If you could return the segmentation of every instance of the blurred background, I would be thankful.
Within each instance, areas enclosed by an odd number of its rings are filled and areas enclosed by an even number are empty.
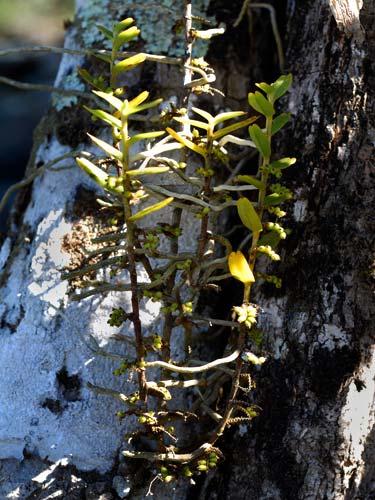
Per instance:
[[[32,144],[32,134],[35,127],[48,108],[50,100],[50,94],[35,91],[15,89],[0,82],[0,198],[11,184],[22,179]],[[64,23],[73,18],[74,10],[74,0],[0,0],[0,50],[15,47],[43,45],[62,46],[64,37]],[[0,57],[0,75],[12,79],[29,83],[39,83],[52,85],[58,68],[60,56],[51,54],[29,54],[20,53]],[[0,231],[4,232],[10,203],[6,210],[0,214]]]

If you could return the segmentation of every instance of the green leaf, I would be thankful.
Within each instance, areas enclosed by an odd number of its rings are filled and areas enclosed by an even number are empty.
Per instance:
[[[129,17],[121,21],[114,26],[114,32],[117,33],[127,29],[128,28],[135,22],[133,18]]]
[[[128,220],[132,222],[133,222],[142,218],[163,208],[170,204],[174,199],[173,197],[170,197],[158,203],[152,205],[142,210],[131,216]]]
[[[124,31],[119,32],[115,37],[113,44],[113,48],[114,52],[117,52],[120,48],[123,45],[127,43],[138,36],[140,34],[140,30],[135,26],[132,27]]]
[[[129,71],[133,69],[142,63],[146,60],[146,55],[142,53],[140,53],[133,56],[127,58],[114,65],[112,73],[112,79],[114,79],[124,72]]]
[[[262,82],[260,83],[256,83],[255,85],[262,90],[267,94],[271,94],[272,93],[272,89],[271,85],[270,85],[266,83]]]
[[[258,125],[255,124],[249,127],[250,138],[251,138],[259,152],[261,153],[264,158],[269,158],[271,154],[271,150],[269,140],[266,134],[262,131]]]
[[[157,106],[163,102],[163,98],[159,98],[154,100],[136,107],[131,110],[130,114],[138,113]]]
[[[152,132],[140,133],[133,136],[128,142],[129,146],[133,145],[136,142],[141,140],[150,139],[154,138],[159,137],[165,134],[165,131],[154,131]]]
[[[108,155],[115,159],[120,160],[122,159],[122,155],[121,151],[120,151],[111,145],[102,140],[95,137],[88,133],[88,135],[93,142],[99,147],[105,151]]]
[[[158,167],[151,167],[142,169],[138,169],[128,170],[125,175],[132,176],[130,177],[135,176],[152,175],[164,173],[169,171],[170,170],[168,166],[162,166]]]
[[[258,246],[264,246],[268,245],[275,249],[279,243],[281,239],[278,234],[274,231],[272,231],[265,234],[260,238],[258,242]]]
[[[215,116],[212,123],[215,126],[222,122],[230,120],[237,117],[245,115],[246,113],[242,111],[235,111],[231,112],[227,112],[221,113]]]
[[[173,117],[174,120],[180,123],[185,124],[187,123],[192,126],[206,130],[210,129],[209,128],[209,125],[206,123],[196,120],[192,120],[186,117]]]
[[[258,179],[252,176],[248,175],[237,175],[235,179],[236,181],[241,182],[255,186],[258,189],[264,189],[265,187],[265,185]]]
[[[272,135],[276,134],[277,132],[289,122],[290,118],[290,113],[283,113],[274,118],[271,131]]]
[[[248,94],[248,101],[251,107],[260,113],[267,117],[271,117],[274,115],[275,111],[273,106],[261,93],[257,91],[257,92]]]
[[[274,99],[275,100],[276,100],[283,96],[289,89],[292,83],[292,76],[293,75],[289,74],[287,75],[283,75],[281,76],[271,85],[272,89],[272,95]]]
[[[254,233],[262,231],[262,224],[256,211],[252,203],[248,199],[243,197],[237,201],[237,208],[238,214],[243,224]]]
[[[108,39],[112,41],[113,39],[113,33],[108,29],[105,26],[98,24],[96,25],[100,32]]]
[[[197,114],[198,114],[207,120],[207,122],[210,122],[214,120],[214,118],[211,114],[206,111],[199,108],[193,107],[192,106],[192,111]]]
[[[290,195],[284,195],[276,193],[272,193],[272,194],[266,196],[264,202],[265,207],[270,206],[278,205],[292,198],[291,197]]]
[[[229,134],[234,131],[244,127],[252,123],[257,120],[257,117],[251,117],[247,119],[233,124],[218,130],[214,132],[213,137],[216,140]]]
[[[87,159],[82,157],[77,157],[76,161],[80,168],[81,168],[100,186],[104,188],[107,186],[108,174],[98,167],[93,163]]]
[[[149,92],[145,91],[143,91],[137,96],[131,100],[129,102],[129,106],[132,107],[136,107],[143,103],[149,96]]]
[[[286,157],[278,160],[274,161],[270,164],[270,167],[276,168],[281,170],[287,168],[292,165],[296,163],[296,158],[290,157]]]
[[[108,55],[97,53],[93,53],[92,55],[96,58],[109,64],[112,60],[110,56]]]
[[[183,145],[204,157],[206,156],[206,151],[188,139],[182,136],[172,129],[170,128],[166,128],[166,131],[176,140]]]
[[[110,93],[103,92],[99,91],[93,91],[94,94],[106,101],[112,106],[119,111],[121,110],[123,103],[123,101],[119,99]]]
[[[102,110],[98,109],[92,109],[86,106],[84,106],[85,109],[90,112],[93,116],[102,120],[108,124],[117,128],[120,129],[122,125],[120,120],[116,118],[110,114]]]
[[[96,78],[91,76],[89,72],[86,69],[80,68],[79,67],[78,72],[79,76],[87,83],[92,86],[97,88],[96,79]]]

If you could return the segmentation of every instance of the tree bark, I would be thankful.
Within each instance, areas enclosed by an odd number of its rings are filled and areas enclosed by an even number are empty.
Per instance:
[[[282,249],[282,288],[277,291],[267,285],[256,288],[256,302],[262,307],[261,326],[265,336],[268,360],[255,375],[257,387],[251,398],[263,409],[251,427],[232,428],[220,441],[227,458],[218,469],[203,477],[193,486],[180,482],[173,492],[155,483],[155,498],[248,499],[369,499],[374,492],[374,380],[375,364],[372,323],[374,318],[372,253],[373,249],[373,166],[371,156],[374,140],[374,95],[375,12],[371,0],[352,2],[345,0],[275,1],[286,54],[286,66],[294,75],[293,89],[285,100],[294,119],[279,141],[280,156],[297,156],[298,164],[287,173],[287,182],[297,195],[289,207],[286,226],[292,230]],[[110,484],[114,475],[117,494],[123,489],[130,498],[144,498],[149,485],[138,478],[121,479],[117,467],[117,452],[126,429],[115,421],[116,402],[87,392],[85,384],[88,380],[106,386],[112,379],[113,362],[92,357],[86,333],[91,333],[98,341],[116,349],[109,340],[106,321],[114,296],[72,304],[66,297],[67,285],[61,281],[59,270],[73,260],[80,261],[82,248],[95,233],[96,208],[91,184],[74,168],[45,173],[19,196],[8,237],[3,244],[1,254],[3,269],[2,284],[0,360],[2,405],[0,412],[0,453],[5,471],[14,476],[0,488],[0,496],[19,489],[13,498],[39,498],[43,489],[61,487],[63,499],[76,492],[89,498],[95,481]],[[227,34],[212,43],[208,55],[217,70],[219,84],[228,97],[217,104],[234,108],[243,103],[254,82],[277,77],[277,59],[267,14],[254,8],[252,33],[245,18],[237,29],[231,28],[241,8],[242,1],[196,1],[196,7],[227,23]],[[66,46],[72,48],[97,41],[94,22],[103,23],[101,16],[134,16],[143,32],[147,50],[172,52],[169,29],[181,6],[170,7],[168,0],[161,1],[144,27],[150,12],[129,2],[83,0],[78,3],[78,18],[66,35]],[[30,163],[30,171],[73,149],[80,149],[87,129],[92,126],[79,108],[62,108],[59,100],[42,125]],[[140,75],[140,85],[158,85],[166,98],[178,94],[178,73],[165,68],[152,66]],[[71,467],[60,466],[64,480],[50,485],[45,477],[34,483],[29,480],[49,463],[68,457]],[[64,82],[84,60],[64,55],[56,83]],[[153,329],[158,322],[152,312],[146,320]],[[106,476],[91,476],[82,471],[94,470]],[[170,8],[171,16],[165,16],[162,7]]]

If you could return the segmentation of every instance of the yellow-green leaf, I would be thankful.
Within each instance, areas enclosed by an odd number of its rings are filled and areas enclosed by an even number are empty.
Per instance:
[[[136,37],[140,34],[140,30],[135,26],[120,32],[116,35],[113,44],[113,49],[116,53],[120,48],[121,46],[127,43]]]
[[[238,214],[243,224],[254,233],[262,231],[262,224],[256,211],[252,203],[248,199],[243,197],[237,201],[237,208]]]
[[[241,116],[245,115],[246,113],[242,111],[233,111],[231,112],[224,112],[219,114],[215,116],[212,122],[214,126],[218,125],[218,124],[231,119]]]
[[[165,131],[152,131],[154,132],[149,132],[137,134],[132,137],[128,142],[129,145],[131,145],[138,141],[148,139],[159,137],[165,134]]]
[[[207,122],[211,122],[215,119],[214,118],[211,114],[206,111],[199,108],[193,107],[192,106],[192,111],[197,114],[198,114],[207,120]]]
[[[274,99],[275,100],[276,100],[283,96],[289,89],[292,83],[292,77],[292,74],[282,75],[271,85],[272,89],[272,95]]]
[[[290,157],[285,157],[271,163],[270,166],[271,167],[276,168],[281,170],[287,168],[292,165],[296,163],[296,158]]]
[[[264,95],[257,91],[257,92],[248,94],[248,101],[251,107],[260,113],[267,117],[272,117],[275,112],[273,105],[264,97]]]
[[[266,134],[262,131],[258,125],[255,124],[249,127],[250,138],[251,138],[259,152],[266,158],[269,158],[271,154],[270,142]]]
[[[116,109],[120,111],[123,103],[124,102],[113,95],[109,93],[98,91],[93,91],[94,94],[106,101],[112,106]]]
[[[166,128],[166,131],[176,140],[183,145],[204,157],[206,156],[206,151],[188,139],[182,136],[172,129],[170,128]]]
[[[146,60],[146,55],[142,53],[141,53],[134,55],[127,58],[122,61],[121,61],[114,65],[113,70],[113,76],[114,78],[118,76],[120,74],[124,72],[129,71],[133,69],[142,63]]]
[[[131,100],[129,102],[129,106],[132,107],[136,107],[143,103],[149,96],[149,92],[145,91],[143,91],[137,96]]]
[[[250,124],[257,120],[257,117],[251,117],[247,119],[246,119],[223,128],[218,130],[214,132],[213,137],[216,141],[217,140],[233,132],[234,131],[249,125]]]
[[[134,176],[153,175],[167,172],[170,170],[168,166],[161,166],[159,167],[151,167],[142,169],[138,169],[128,170],[125,174],[129,176]]]
[[[107,154],[113,158],[120,160],[122,159],[122,155],[121,151],[120,151],[111,145],[100,139],[95,137],[88,133],[88,135],[93,142],[99,147],[104,150]]]
[[[138,113],[143,111],[157,106],[163,102],[163,98],[159,98],[144,104],[142,104],[136,107],[131,107],[131,113],[128,114],[133,114]]]
[[[121,21],[114,26],[114,32],[116,33],[126,29],[132,25],[135,22],[133,18],[129,17]]]
[[[87,159],[79,156],[76,160],[77,164],[100,186],[104,188],[107,186],[108,174],[98,167],[93,163]]]
[[[173,117],[174,120],[180,123],[184,124],[188,124],[192,126],[206,130],[208,130],[209,129],[209,125],[206,123],[196,120],[192,120],[186,117]]]
[[[170,197],[158,203],[152,205],[142,210],[131,216],[128,220],[132,222],[133,222],[162,209],[170,204],[174,199],[173,197]]]
[[[266,83],[262,82],[260,83],[256,83],[255,85],[262,90],[267,94],[273,93],[272,92],[272,86]]]
[[[253,273],[245,257],[241,251],[231,252],[228,258],[228,265],[230,273],[232,276],[245,284],[253,283],[255,280]]]
[[[252,176],[248,175],[239,175],[235,177],[236,181],[241,182],[255,186],[258,189],[264,189],[265,187],[265,185],[258,179]]]
[[[120,129],[121,127],[121,121],[115,117],[108,113],[102,110],[98,109],[92,109],[86,106],[84,106],[85,109],[90,112],[93,116],[102,120],[108,124],[115,127]]]

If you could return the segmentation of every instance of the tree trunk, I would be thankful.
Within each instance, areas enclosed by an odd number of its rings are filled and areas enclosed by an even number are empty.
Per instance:
[[[180,482],[173,491],[155,484],[155,498],[248,499],[371,499],[374,491],[374,375],[372,273],[371,265],[373,209],[371,156],[374,139],[374,7],[371,0],[315,0],[295,1],[274,2],[284,42],[287,69],[293,73],[294,85],[286,100],[294,119],[279,141],[280,156],[297,156],[298,163],[285,178],[296,194],[289,208],[286,226],[293,230],[282,248],[282,288],[276,291],[267,285],[257,287],[256,302],[262,307],[261,326],[265,335],[268,360],[257,372],[254,400],[263,410],[250,427],[232,428],[221,440],[227,460],[193,486]],[[109,359],[92,359],[87,336],[88,332],[113,351],[116,347],[108,340],[107,319],[114,296],[73,303],[66,298],[67,284],[61,281],[60,270],[73,261],[80,263],[83,248],[96,231],[94,217],[96,210],[92,187],[76,168],[58,170],[72,165],[72,159],[56,166],[57,172],[46,171],[19,195],[10,230],[1,250],[2,280],[0,367],[0,454],[5,480],[0,487],[0,498],[44,498],[42,491],[62,491],[60,498],[101,498],[115,477],[113,494],[143,499],[149,486],[135,477],[122,478],[116,455],[127,428],[118,424],[114,415],[119,406],[110,399],[92,394],[84,387],[88,380],[108,387],[114,365]],[[254,82],[277,77],[276,52],[266,11],[252,8],[253,30],[250,34],[246,18],[237,29],[231,28],[241,8],[242,1],[203,0],[192,3],[197,13],[214,15],[228,26],[227,34],[211,43],[208,55],[218,72],[220,85],[228,97],[219,105],[234,108],[244,102]],[[99,41],[94,22],[133,15],[142,31],[146,51],[177,53],[171,42],[171,27],[181,14],[183,4],[171,7],[169,1],[158,2],[159,7],[136,7],[130,1],[78,1],[78,17],[67,33],[66,46],[72,48]],[[72,149],[80,149],[90,123],[85,113],[59,99],[38,131],[28,173]],[[140,85],[159,85],[166,99],[179,93],[179,76],[174,70],[151,66],[140,75]],[[84,60],[64,54],[56,84],[77,85],[75,70]],[[70,466],[61,465],[46,471],[47,464],[67,457]],[[155,328],[156,318],[149,314],[149,328]],[[45,470],[38,483],[30,479]],[[97,475],[84,472],[96,469]]]

